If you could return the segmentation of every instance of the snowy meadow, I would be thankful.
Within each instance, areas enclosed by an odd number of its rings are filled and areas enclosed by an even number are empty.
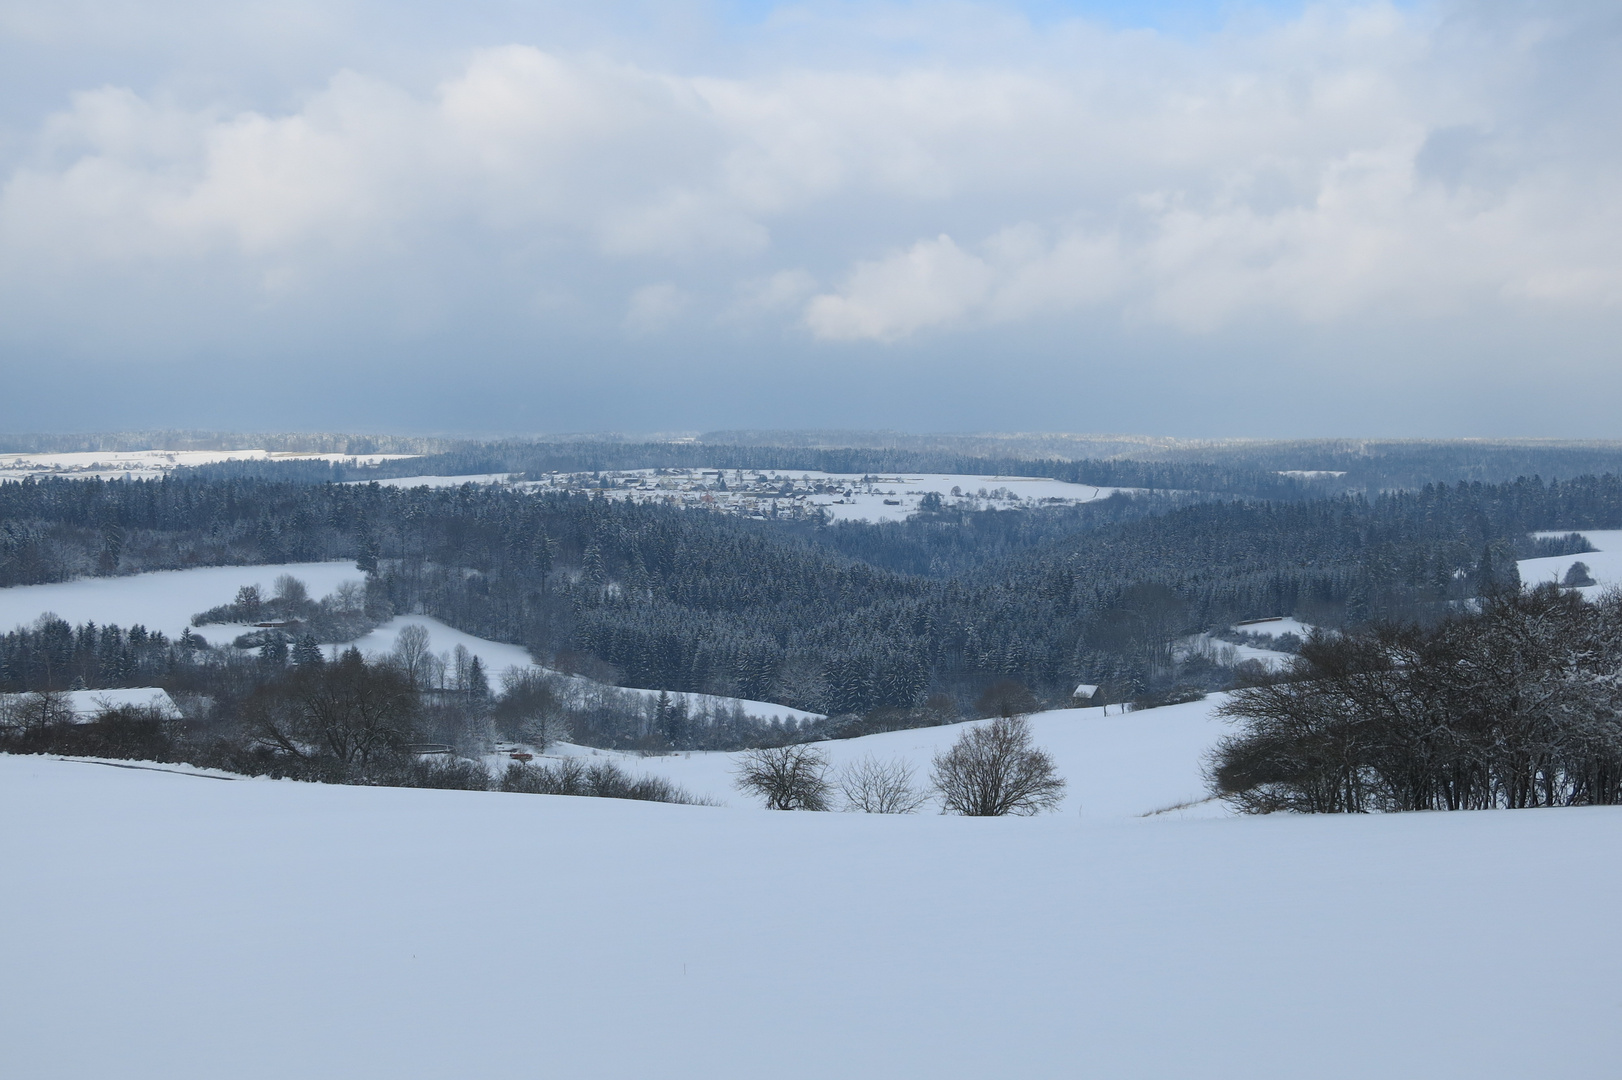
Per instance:
[[[0,891],[0,1044],[11,1075],[165,1077],[393,1076],[748,1077],[1217,1077],[1513,1076],[1537,1073],[1557,1046],[1563,1069],[1603,1075],[1622,1047],[1613,966],[1622,938],[1613,908],[1622,871],[1605,853],[1622,845],[1622,812],[1614,808],[1456,814],[1184,820],[978,819],[787,813],[551,797],[225,780],[67,761],[0,757],[0,857],[17,887]]]

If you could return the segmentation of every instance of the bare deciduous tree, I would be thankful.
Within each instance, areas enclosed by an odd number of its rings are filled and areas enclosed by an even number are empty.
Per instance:
[[[74,714],[66,695],[60,692],[45,691],[25,694],[0,694],[0,732],[22,732],[42,730],[53,725],[73,722]]]
[[[781,747],[750,750],[744,754],[736,774],[735,783],[740,790],[763,798],[770,809],[822,811],[829,809],[830,789],[827,756],[820,750],[801,744]]]
[[[261,744],[303,759],[324,758],[345,767],[365,768],[376,760],[403,752],[416,735],[420,709],[417,696],[403,673],[390,665],[368,665],[353,647],[332,664],[297,670],[285,686],[264,686],[246,701],[243,714],[248,728]]]
[[[555,686],[555,677],[532,669],[526,670],[515,667],[504,673],[501,680],[502,692],[493,707],[493,716],[504,735],[531,744],[544,753],[550,744],[568,739],[571,735],[562,702]]]
[[[873,813],[898,814],[915,813],[927,799],[927,793],[913,784],[914,772],[913,767],[900,758],[886,762],[870,756],[845,768],[839,775],[838,785],[844,796],[846,810]]]
[[[392,658],[414,687],[421,688],[430,685],[428,660],[431,655],[429,651],[429,634],[426,628],[419,624],[409,624],[401,629],[392,653]]]
[[[934,757],[932,784],[943,800],[943,812],[974,816],[1030,815],[1055,808],[1064,795],[1065,782],[1056,775],[1050,756],[1031,745],[1028,723],[1021,717],[1003,717],[965,731],[951,749]]]
[[[309,599],[307,587],[303,581],[289,574],[278,575],[274,582],[275,597],[285,605],[290,612],[302,607],[308,603]]]

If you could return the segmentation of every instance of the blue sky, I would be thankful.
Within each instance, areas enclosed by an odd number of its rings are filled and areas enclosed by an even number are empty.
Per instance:
[[[1615,345],[1622,322],[1622,14],[1587,3],[1284,4],[1064,3],[761,4],[689,0],[589,7],[552,1],[393,5],[371,0],[6,1],[0,17],[0,430],[210,427],[496,432],[793,426],[971,430],[1128,430],[1187,435],[1622,435]]]

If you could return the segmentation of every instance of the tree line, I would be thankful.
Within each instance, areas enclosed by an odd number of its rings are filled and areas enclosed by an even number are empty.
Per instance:
[[[1612,594],[1593,602],[1551,583],[1527,592],[1506,589],[1484,598],[1479,612],[1460,611],[1429,626],[1386,624],[1340,634],[1315,633],[1288,671],[1237,691],[1221,709],[1238,727],[1216,750],[1210,770],[1215,791],[1244,811],[1344,812],[1510,808],[1622,803],[1622,595]]]
[[[1094,509],[1019,518],[1000,511],[924,513],[896,526],[789,527],[667,507],[472,486],[403,490],[370,484],[316,484],[177,476],[141,482],[47,480],[0,484],[0,584],[200,565],[348,558],[367,573],[366,617],[421,611],[477,636],[524,645],[536,656],[624,685],[775,701],[833,716],[919,708],[931,695],[946,695],[964,709],[995,681],[1018,680],[1046,701],[1062,700],[1076,681],[1104,684],[1117,701],[1185,682],[1215,688],[1232,676],[1172,647],[1180,636],[1246,618],[1290,614],[1332,627],[1386,619],[1433,620],[1470,597],[1515,584],[1515,558],[1580,548],[1568,540],[1533,541],[1530,530],[1606,527],[1622,522],[1622,482],[1610,475],[1547,483],[1430,485],[1417,491],[1299,501],[1231,500],[1184,506],[1124,499]]]

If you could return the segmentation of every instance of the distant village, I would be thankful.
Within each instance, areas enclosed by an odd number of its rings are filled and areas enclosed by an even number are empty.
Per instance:
[[[857,509],[865,506],[898,517],[914,511],[929,494],[929,480],[892,475],[843,476],[810,472],[783,473],[770,471],[700,469],[640,470],[582,473],[555,473],[521,483],[525,488],[599,494],[604,498],[698,508],[762,520],[808,520],[868,516]],[[947,491],[932,492],[953,503],[1018,505],[1028,501],[1003,486],[965,491],[955,484]]]

